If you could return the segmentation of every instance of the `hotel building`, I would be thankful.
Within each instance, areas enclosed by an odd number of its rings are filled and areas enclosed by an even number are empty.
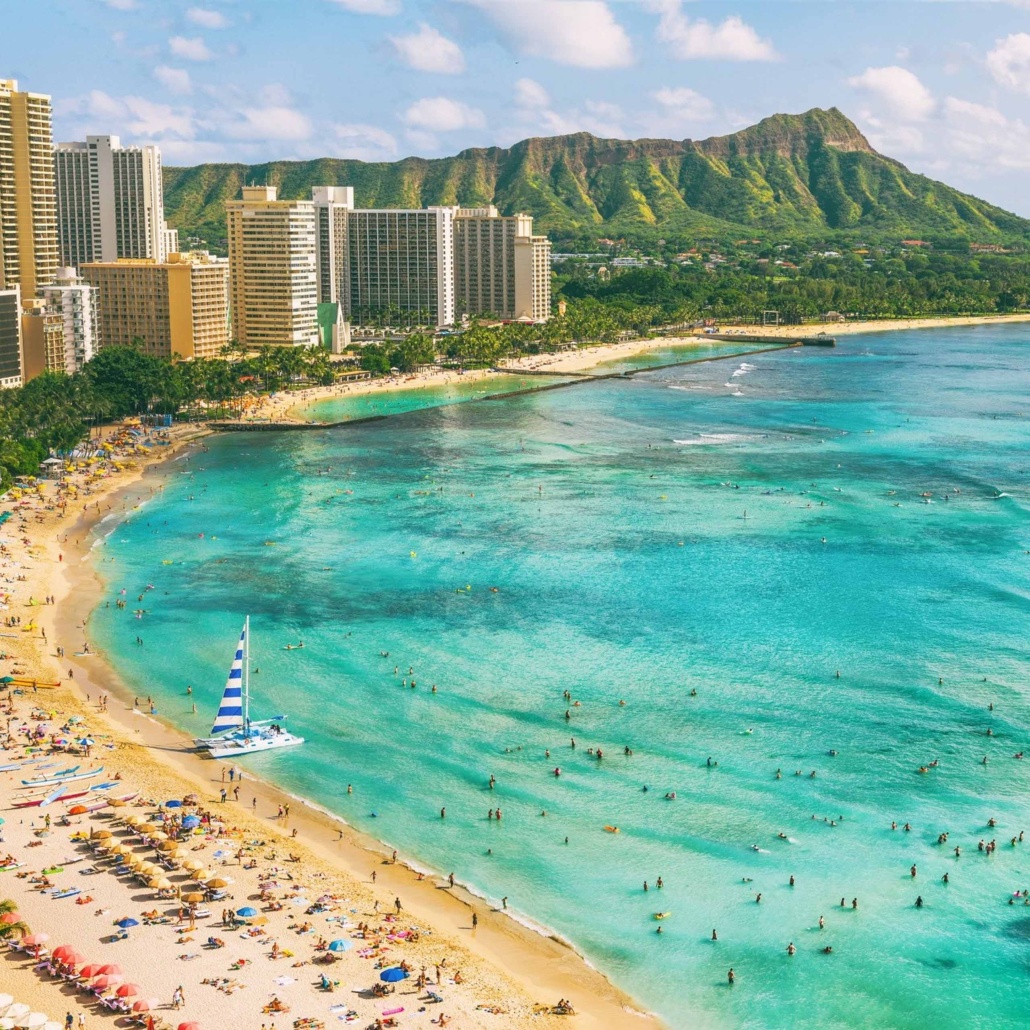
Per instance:
[[[50,97],[41,94],[18,92],[16,80],[0,79],[0,290],[21,286],[21,296],[27,300],[37,295],[41,287],[51,282],[58,263],[58,248]]]
[[[347,222],[348,214],[354,207],[354,191],[352,187],[319,186],[311,188],[316,220],[317,252],[318,304],[339,303],[345,291]]]
[[[374,319],[408,321],[437,326],[451,325],[455,318],[454,295],[454,207],[432,207],[424,210],[355,210],[348,213],[346,246],[347,266],[344,287],[343,306],[348,319],[359,324]]]
[[[49,311],[46,301],[40,298],[30,298],[23,304],[21,320],[22,340],[22,369],[23,383],[27,383],[45,372],[65,372],[65,349],[63,317]]]
[[[70,374],[76,372],[91,359],[99,347],[96,290],[77,275],[75,268],[58,268],[54,284],[44,287],[42,292],[48,311],[61,317],[63,329],[63,369]]]
[[[318,288],[315,206],[311,200],[278,200],[276,187],[243,187],[242,198],[226,203],[228,229],[230,293],[234,338],[243,346],[253,348],[269,345],[306,346],[316,345],[319,339],[317,318]]]
[[[0,289],[0,388],[9,388],[22,386],[23,376],[21,329],[21,299],[20,288],[16,284],[13,288]]]
[[[523,319],[546,320],[550,314],[550,244],[545,236],[534,236],[532,232],[533,218],[527,214],[501,216],[495,206],[471,209],[459,208],[454,219],[455,304],[460,314],[478,315],[491,314],[500,319],[509,320]]]
[[[88,262],[109,262],[124,258],[150,258],[162,263],[178,246],[165,226],[161,158],[159,148],[153,145],[122,148],[119,136],[87,136],[85,142],[58,143],[53,154],[55,173],[61,264],[77,267]],[[167,249],[170,242],[177,245],[171,250]]]
[[[99,316],[99,337],[103,346],[128,345],[139,340],[145,352],[159,358],[184,360],[217,356],[229,342],[229,265],[222,259],[213,258],[204,251],[188,254],[172,254],[167,262],[159,263],[151,259],[124,259],[114,262],[96,262],[84,264],[81,269],[82,276],[96,291],[96,305]]]

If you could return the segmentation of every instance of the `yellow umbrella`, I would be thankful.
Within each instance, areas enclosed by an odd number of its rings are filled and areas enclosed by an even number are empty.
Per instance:
[[[174,885],[166,878],[158,878],[150,881],[149,886],[153,889],[160,891],[172,890]]]
[[[206,886],[213,889],[220,889],[228,886],[228,882],[221,878],[216,877],[205,881]]]
[[[191,892],[183,895],[183,900],[190,904],[196,904],[202,902],[204,899],[204,894],[197,892]]]
[[[202,868],[193,872],[193,879],[198,882],[203,882],[212,875],[210,869]]]
[[[167,834],[159,830],[157,830],[147,834],[150,840],[155,841],[162,841],[168,839]]]
[[[114,807],[125,807],[126,802],[117,798],[110,798],[107,802],[109,806]]]
[[[136,826],[143,822],[143,817],[136,814],[130,814],[120,818],[121,821],[130,826]]]
[[[169,840],[158,841],[157,850],[164,852],[170,852],[178,849],[178,845],[176,842]]]
[[[110,848],[110,854],[121,855],[126,855],[131,851],[125,844],[117,844]]]
[[[193,871],[201,870],[205,868],[205,866],[203,862],[197,859],[189,859],[182,864],[186,870]]]
[[[138,867],[138,872],[147,875],[161,872],[160,868],[151,862],[143,861]]]
[[[133,856],[128,857],[125,864],[134,870],[138,870],[142,864],[142,859],[138,856],[133,855]]]
[[[90,835],[92,839],[108,839],[114,836],[111,830],[104,829],[94,829]]]

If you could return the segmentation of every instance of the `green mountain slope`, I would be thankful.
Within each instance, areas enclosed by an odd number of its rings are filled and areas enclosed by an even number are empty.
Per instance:
[[[525,211],[535,215],[537,229],[557,239],[596,235],[624,235],[630,238],[784,234],[818,236],[841,232],[877,237],[958,237],[976,241],[1030,239],[1029,221],[921,175],[874,151],[855,125],[835,108],[796,115],[775,115],[735,134],[700,141],[647,139],[632,141],[598,139],[587,133],[524,140],[509,148],[479,148],[441,159],[408,158],[388,164],[335,159],[253,165],[216,164],[164,169],[167,218],[184,236],[197,235],[216,246],[224,239],[224,201],[236,196],[245,182],[277,185],[283,198],[308,197],[311,185],[353,185],[361,207],[419,207],[433,204],[496,205],[505,213]]]

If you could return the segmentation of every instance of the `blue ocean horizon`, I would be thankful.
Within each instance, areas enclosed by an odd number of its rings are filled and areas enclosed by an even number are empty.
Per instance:
[[[1030,772],[1018,758],[1030,735],[1026,642],[1030,634],[1030,326],[1013,325],[846,336],[836,346],[760,353],[484,403],[447,403],[340,430],[222,435],[161,469],[164,490],[118,526],[94,552],[106,589],[89,629],[131,689],[154,696],[161,714],[196,736],[208,732],[244,616],[250,614],[256,717],[287,711],[305,747],[246,759],[247,768],[337,814],[418,862],[456,877],[573,942],[595,966],[674,1027],[825,1027],[1026,1026],[1022,987],[1030,959],[1030,909],[1014,892],[1029,888]],[[146,589],[143,618],[106,602]],[[317,417],[347,415],[336,400]]]

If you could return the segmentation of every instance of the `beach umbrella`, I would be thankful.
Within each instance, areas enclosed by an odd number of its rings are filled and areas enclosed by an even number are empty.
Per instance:
[[[345,952],[351,949],[352,945],[350,941],[343,939],[335,939],[329,944],[328,949],[331,952],[340,953]]]
[[[198,904],[204,900],[204,894],[197,892],[190,892],[183,895],[183,900],[190,904]]]
[[[131,853],[131,849],[123,844],[117,844],[109,849],[109,854],[120,855],[126,855]]]
[[[14,1026],[17,1030],[41,1030],[49,1020],[48,1016],[39,1012],[31,1012],[26,1015],[15,1019]]]
[[[136,996],[142,993],[142,988],[138,985],[130,983],[120,985],[116,992],[117,996],[124,998]]]
[[[228,881],[218,877],[214,877],[205,881],[206,886],[213,889],[220,889],[228,886]]]
[[[40,946],[49,940],[49,933],[41,932],[29,935],[23,938],[23,943],[33,947]]]
[[[149,861],[144,861],[140,863],[137,871],[141,873],[149,876],[149,875],[161,872],[160,867]]]
[[[72,944],[63,944],[53,949],[52,953],[53,957],[66,962],[73,961],[77,964],[85,961],[78,953]],[[70,955],[76,958],[69,958]]]
[[[105,829],[94,829],[89,836],[93,839],[109,839],[114,836],[112,831]]]
[[[163,841],[168,839],[168,836],[163,831],[157,830],[148,832],[147,836],[153,841]]]
[[[82,717],[77,715],[72,715],[67,721],[69,725],[77,724],[83,721]]]
[[[184,868],[190,871],[196,871],[205,868],[204,862],[198,859],[188,859],[184,864]]]
[[[169,808],[181,808],[183,803],[177,799],[172,799],[164,802],[164,807]]]
[[[14,682],[15,682],[15,678],[11,676],[0,677],[0,683],[4,683],[8,684]]]
[[[193,829],[201,824],[201,820],[199,816],[195,815],[188,815],[183,818],[182,823],[183,827],[187,829]]]
[[[200,1024],[192,1021],[188,1022],[178,1024],[177,1030],[201,1030]]]
[[[14,999],[12,995],[4,993],[0,994],[0,1012],[5,1011],[8,1007],[14,1003]]]
[[[143,817],[136,814],[131,814],[123,817],[123,822],[132,826],[136,826],[146,821]]]
[[[103,975],[116,975],[121,977],[124,979],[122,967],[115,963],[108,963],[101,966],[99,972]]]
[[[78,804],[73,806],[68,810],[68,814],[73,815],[79,815],[84,814],[88,812],[88,807]]]
[[[158,1007],[160,1003],[155,997],[150,999],[141,999],[136,1001],[132,1006],[132,1012],[144,1012],[149,1011]]]
[[[157,849],[163,853],[166,853],[178,850],[178,845],[175,841],[169,840],[158,842]]]
[[[121,807],[125,807],[127,803],[124,801],[117,798],[107,798],[106,800],[108,805],[116,808]]]
[[[206,868],[202,868],[193,872],[193,879],[201,883],[211,877],[211,871]]]
[[[77,743],[81,746],[93,746],[96,742],[91,738],[86,737],[79,739]]]
[[[248,906],[237,909],[237,915],[247,918],[253,917],[258,915],[258,912],[255,908]]]
[[[389,983],[393,983],[401,981],[407,978],[409,974],[400,967],[391,967],[380,972],[380,980]]]
[[[117,926],[123,929],[135,927],[140,925],[138,920],[130,917],[126,917],[116,922]]]
[[[94,979],[93,986],[101,990],[117,986],[123,982],[124,976],[117,974],[104,974]]]
[[[157,879],[151,880],[149,886],[153,889],[160,891],[172,890],[174,885],[166,878]]]
[[[5,1014],[5,1018],[14,1020],[28,1015],[31,1011],[30,1007],[23,1003],[15,1003],[10,1006]]]
[[[9,925],[22,921],[22,917],[20,913],[16,911],[12,911],[0,915],[0,924]]]
[[[102,964],[96,963],[84,965],[80,971],[80,976],[85,979],[91,979],[99,975],[103,967]]]

